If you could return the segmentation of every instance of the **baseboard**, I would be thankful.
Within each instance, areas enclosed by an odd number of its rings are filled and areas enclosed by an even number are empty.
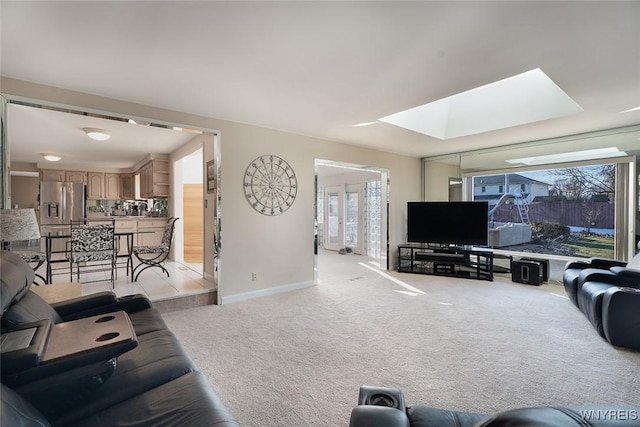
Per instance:
[[[221,299],[221,304],[233,303],[265,296],[272,295],[315,286],[314,282],[301,282],[280,286],[243,293],[227,296],[223,296]]]

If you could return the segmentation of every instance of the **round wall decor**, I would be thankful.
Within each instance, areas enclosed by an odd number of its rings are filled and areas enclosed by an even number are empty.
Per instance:
[[[297,180],[294,172],[290,165],[280,157],[273,155],[263,155],[253,160],[248,166],[244,175],[244,188],[245,196],[250,205],[257,211],[265,215],[272,216],[278,215],[286,211],[293,203],[297,194]]]

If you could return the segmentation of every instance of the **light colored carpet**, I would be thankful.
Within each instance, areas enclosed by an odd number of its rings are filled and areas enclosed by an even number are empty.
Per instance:
[[[589,322],[564,296],[564,289],[556,282],[538,287],[512,283],[509,276],[498,277],[493,282],[387,272],[389,279],[363,266],[369,259],[360,256],[324,254],[320,262],[320,286],[222,306],[208,306],[164,314],[165,319],[201,370],[207,375],[220,398],[243,426],[346,426],[361,384],[397,387],[404,392],[407,403],[487,413],[523,406],[586,404],[624,404],[640,406],[640,353],[614,348],[600,338]]]

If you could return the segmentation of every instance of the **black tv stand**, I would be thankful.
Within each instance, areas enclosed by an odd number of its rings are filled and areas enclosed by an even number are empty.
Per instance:
[[[398,272],[404,272],[467,278],[493,281],[493,263],[494,255],[492,251],[487,249],[449,246],[418,244],[406,244],[398,246]]]

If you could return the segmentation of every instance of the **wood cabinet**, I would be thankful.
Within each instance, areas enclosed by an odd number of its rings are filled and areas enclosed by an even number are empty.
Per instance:
[[[105,186],[105,190],[103,198],[107,199],[114,200],[120,199],[120,175],[111,173],[105,173],[104,178]]]
[[[64,182],[66,178],[66,172],[62,170],[41,170],[40,177],[42,182],[43,181],[49,181]]]
[[[143,231],[144,233],[137,234],[137,246],[148,246],[159,245],[162,240],[167,222],[167,219],[154,219],[152,220],[139,220],[137,226],[138,231]]]
[[[116,232],[133,232],[137,231],[137,221],[133,220],[115,220],[115,228]],[[118,256],[123,256],[128,255],[129,251],[127,240],[129,236],[118,236],[119,241],[117,242]],[[137,245],[136,239],[136,235],[134,233],[132,245],[134,246]]]
[[[120,199],[134,199],[134,191],[133,174],[122,174],[119,176],[120,182]]]
[[[105,185],[104,184],[104,173],[89,172],[87,175],[87,199],[103,199]]]
[[[86,183],[87,179],[87,172],[73,171],[67,171],[65,174],[65,179],[67,182],[82,183]]]
[[[163,197],[169,197],[169,160],[152,160],[146,164],[139,170],[140,178],[140,194],[142,198]]]

